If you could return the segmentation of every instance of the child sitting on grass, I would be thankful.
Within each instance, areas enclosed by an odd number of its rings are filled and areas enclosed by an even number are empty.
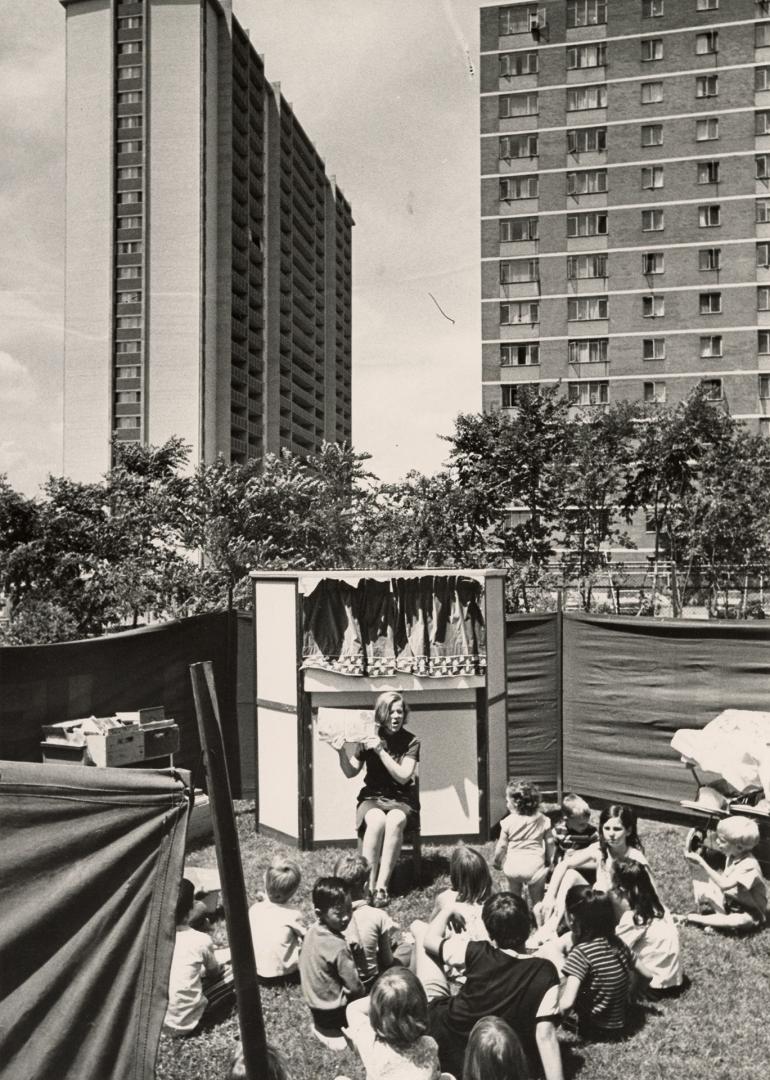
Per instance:
[[[512,781],[506,785],[506,803],[510,813],[501,821],[501,833],[494,852],[493,864],[506,875],[509,890],[519,896],[527,890],[531,904],[541,902],[545,888],[547,868],[552,863],[553,845],[550,819],[540,811],[540,793],[536,786],[528,782]]]
[[[289,906],[289,901],[298,889],[301,879],[300,869],[295,861],[278,855],[272,861],[265,874],[265,893],[249,908],[249,919],[255,959],[259,981],[264,984],[277,984],[298,980],[300,949],[305,932],[299,909]]]
[[[767,917],[767,888],[758,861],[751,853],[760,841],[757,823],[749,818],[733,816],[719,821],[716,830],[716,845],[726,856],[725,868],[720,872],[712,868],[699,852],[688,843],[684,856],[690,864],[695,899],[702,910],[677,917],[688,923],[704,927],[725,930],[747,930],[763,927]]]
[[[397,932],[396,924],[384,909],[374,907],[369,901],[368,885],[370,873],[368,861],[359,853],[350,851],[340,856],[335,865],[334,874],[348,889],[352,903],[352,916],[344,935],[354,957],[364,989],[368,993],[378,974],[395,964],[391,940]]]
[[[195,911],[195,896],[193,883],[186,878],[181,881],[176,908],[176,935],[169,977],[168,1004],[163,1024],[165,1030],[175,1036],[189,1035],[195,1032],[202,1020],[210,1018],[215,1010],[231,1002],[234,997],[233,975],[229,965],[230,949],[216,949],[209,935],[193,928],[189,923]]]
[[[618,919],[615,935],[629,947],[637,967],[642,967],[649,977],[649,986],[644,989],[648,996],[658,997],[678,991],[684,983],[679,932],[670,913],[659,899],[647,867],[631,860],[619,860],[614,863],[612,870],[613,888],[611,894]]]
[[[335,877],[322,877],[316,881],[312,892],[313,903],[318,922],[312,925],[306,933],[299,961],[302,992],[312,1014],[314,1035],[330,1049],[344,1050],[347,1046],[342,1032],[345,1022],[345,1009],[348,1003],[364,995],[364,988],[351,952],[343,934],[352,918],[351,898],[342,881]]]
[[[347,1036],[357,1050],[366,1071],[366,1080],[438,1080],[440,1072],[437,1042],[428,1035],[428,1004],[424,989],[415,975],[404,967],[394,967],[379,976],[374,984],[370,997],[352,1003],[347,1010]]]
[[[611,897],[586,885],[574,885],[567,892],[565,909],[572,936],[573,945],[566,958],[562,971],[563,981],[559,998],[559,1011],[563,1014],[574,1011],[577,1016],[579,1033],[585,1038],[604,1039],[622,1035],[626,1027],[634,961],[628,948],[615,935],[615,917]]]
[[[561,804],[561,818],[554,824],[552,832],[554,843],[552,866],[556,865],[565,856],[575,851],[581,851],[599,841],[598,830],[591,820],[591,811],[586,801],[576,794],[569,793],[564,795]]]
[[[495,1016],[488,1016],[478,1020],[471,1032],[466,1049],[462,1080],[528,1080],[530,1072],[519,1038],[510,1026],[503,1020]]]

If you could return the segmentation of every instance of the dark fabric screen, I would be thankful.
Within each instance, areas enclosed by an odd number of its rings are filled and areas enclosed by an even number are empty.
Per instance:
[[[180,727],[180,749],[174,760],[175,765],[199,773],[200,746],[189,675],[190,663],[213,660],[231,781],[237,792],[240,775],[236,695],[237,617],[234,613],[213,613],[119,634],[63,644],[0,648],[0,759],[40,762],[40,726],[91,715],[111,715],[115,710],[130,711],[146,706],[164,705],[167,716],[174,719]],[[250,639],[250,622],[240,630]]]
[[[165,1007],[175,925],[174,910],[183,864],[188,802],[187,778],[176,773],[0,762],[0,1072],[4,1080],[154,1080],[155,1059]]]
[[[533,616],[510,616],[506,621],[507,708],[508,726],[508,776],[534,781],[543,791],[556,791],[559,770],[560,724],[559,675],[560,671],[559,632],[560,615]]]
[[[658,810],[678,809],[679,799],[694,798],[694,778],[670,746],[671,737],[677,728],[701,728],[725,708],[766,709],[770,687],[770,626],[762,622],[691,622],[608,618],[568,615],[563,620],[563,787],[597,799],[625,801]]]

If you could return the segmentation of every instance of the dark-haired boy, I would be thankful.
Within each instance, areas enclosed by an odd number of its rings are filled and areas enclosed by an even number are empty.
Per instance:
[[[351,899],[343,881],[335,877],[322,877],[316,881],[312,893],[314,909],[318,920],[307,932],[300,955],[299,963],[302,992],[313,1018],[313,1031],[317,1038],[329,1048],[344,1050],[347,1045],[341,1029],[346,1025],[345,1009],[348,1003],[364,995],[364,989],[352,954],[343,934],[353,916]]]
[[[558,1016],[559,977],[555,967],[550,961],[524,954],[525,943],[530,933],[530,917],[526,901],[510,892],[502,892],[489,897],[482,910],[482,920],[491,941],[469,941],[458,935],[446,937],[446,929],[454,911],[452,905],[440,911],[430,923],[424,939],[424,948],[437,963],[464,964],[466,980],[455,997],[434,999],[429,1005],[429,1033],[437,1040],[442,1070],[462,1076],[464,1051],[472,1028],[483,1016],[494,1015],[504,1019],[518,1034],[535,1075],[541,1072],[547,1080],[563,1080],[561,1057],[555,1026]]]

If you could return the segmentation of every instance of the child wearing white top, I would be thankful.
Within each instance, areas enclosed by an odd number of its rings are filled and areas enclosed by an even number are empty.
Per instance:
[[[261,894],[249,910],[249,919],[257,971],[260,982],[268,984],[289,981],[298,981],[300,949],[305,932],[299,909],[289,906],[289,900],[296,892],[302,879],[298,864],[290,859],[279,856],[273,859],[265,874],[265,895]]]
[[[649,989],[654,997],[679,991],[684,981],[679,932],[671,914],[660,901],[647,868],[644,864],[631,860],[619,860],[614,862],[612,869],[612,897],[618,919],[615,934],[630,949],[638,968],[642,969],[649,980]]]
[[[506,787],[506,803],[510,814],[501,821],[501,833],[494,852],[493,865],[498,869],[502,868],[507,880],[509,891],[520,896],[527,890],[532,905],[542,900],[546,882],[547,870],[553,859],[554,843],[549,818],[539,810],[540,794],[536,786],[528,782],[510,781]]]
[[[756,821],[745,817],[733,816],[719,821],[716,830],[716,844],[726,857],[724,869],[720,872],[711,867],[697,850],[692,850],[690,843],[684,856],[690,864],[695,899],[702,910],[686,914],[683,918],[687,923],[723,930],[748,930],[761,928],[766,922],[768,911],[767,887],[758,860],[751,853],[759,842],[759,830]]]

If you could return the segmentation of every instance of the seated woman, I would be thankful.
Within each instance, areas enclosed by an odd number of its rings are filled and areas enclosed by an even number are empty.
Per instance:
[[[375,722],[379,742],[371,747],[356,743],[351,754],[347,743],[337,748],[341,768],[346,777],[354,777],[366,766],[364,785],[359,794],[355,827],[362,838],[362,853],[370,865],[370,884],[374,906],[385,907],[389,901],[388,889],[391,875],[399,856],[405,831],[419,827],[419,799],[417,785],[417,774],[420,741],[403,726],[409,711],[400,693],[386,692],[378,697],[375,707]]]

